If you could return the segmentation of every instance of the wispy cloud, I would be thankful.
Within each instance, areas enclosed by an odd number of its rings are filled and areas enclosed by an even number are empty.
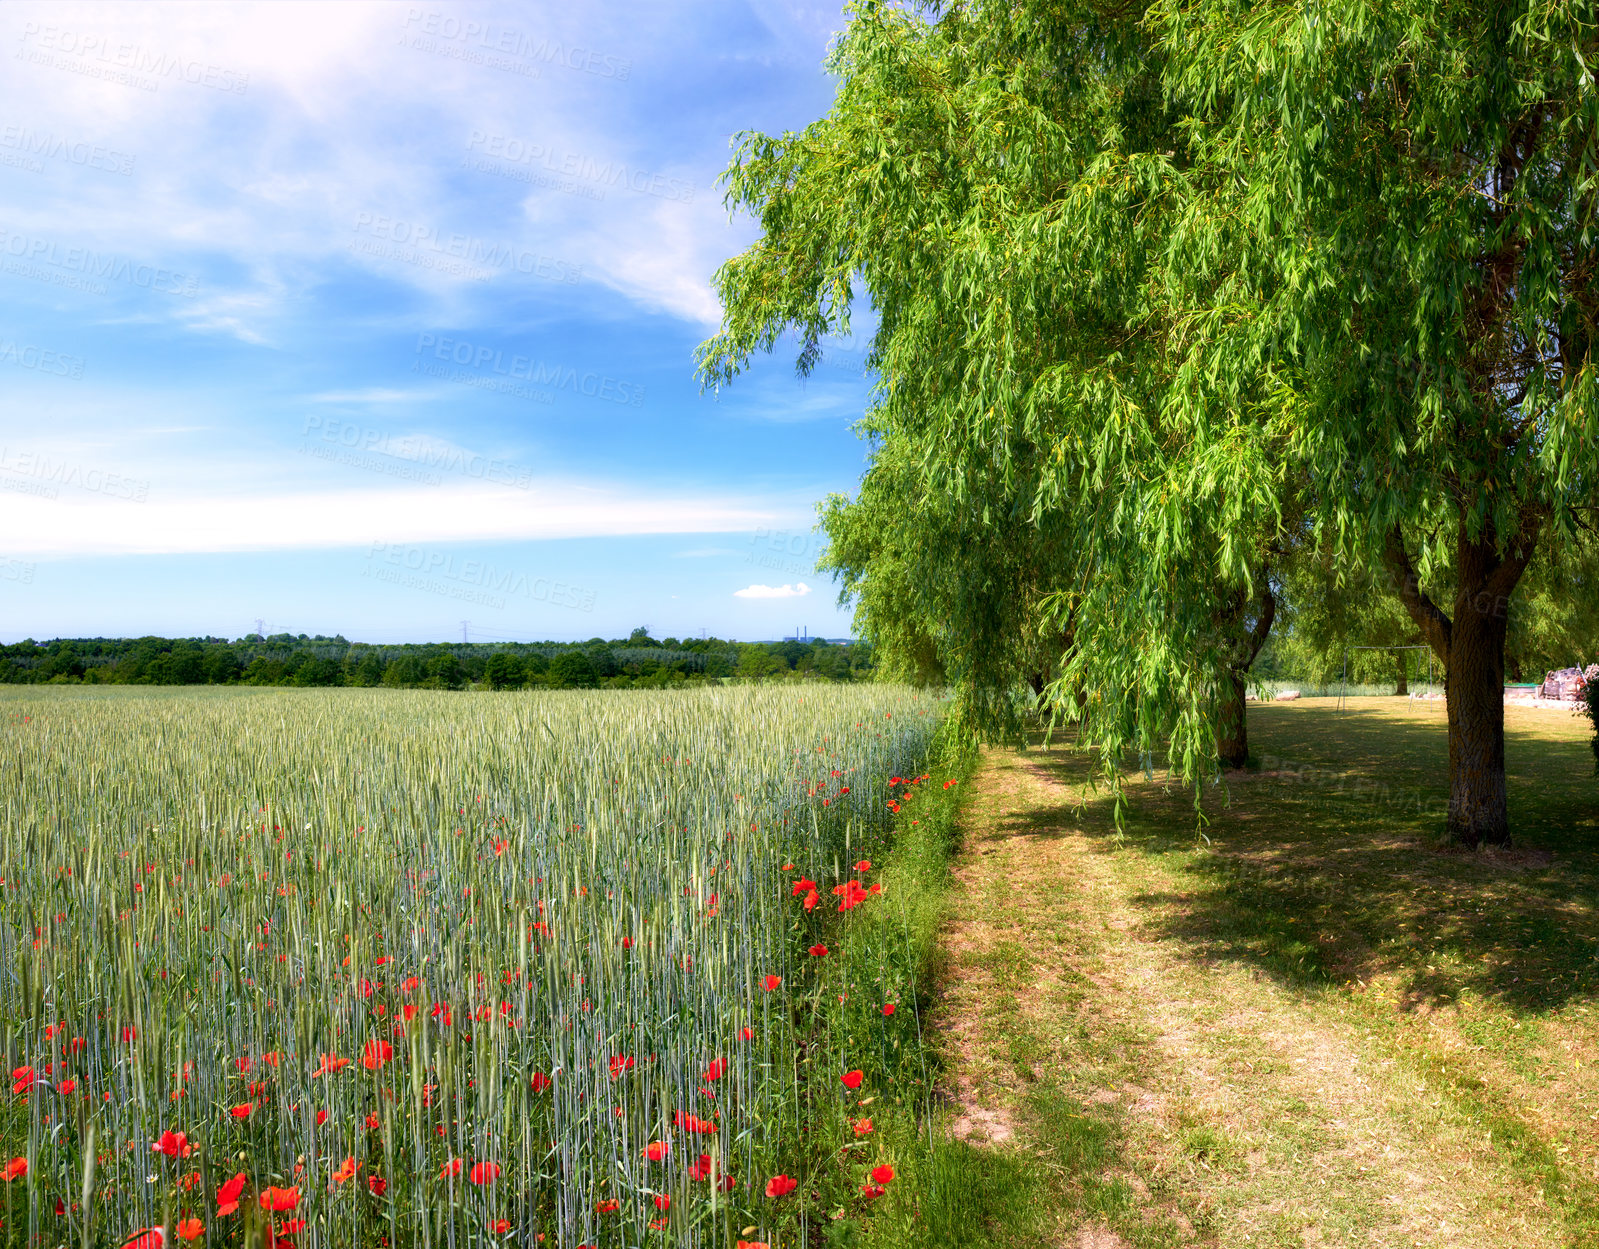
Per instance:
[[[556,5],[481,4],[471,10],[477,24],[527,33],[543,45],[606,52],[610,73],[585,74],[532,57],[526,74],[495,72],[424,27],[431,9],[383,4],[209,4],[185,4],[181,24],[148,7],[19,3],[4,6],[0,37],[41,55],[42,63],[17,60],[0,85],[0,112],[60,134],[106,137],[136,158],[141,177],[80,186],[71,204],[9,199],[8,219],[65,247],[86,245],[145,258],[154,250],[199,276],[200,297],[163,306],[156,312],[194,330],[230,334],[254,344],[273,341],[273,323],[298,309],[336,258],[441,298],[482,304],[489,288],[523,286],[527,275],[503,264],[450,266],[457,253],[527,251],[572,265],[645,310],[708,327],[721,315],[708,281],[717,264],[748,240],[731,231],[713,184],[726,161],[725,137],[712,129],[667,147],[615,77],[654,32],[671,48],[691,36],[665,15],[582,26],[580,15]],[[90,32],[106,46],[133,46],[156,58],[199,63],[234,90],[163,80],[153,93],[85,74],[75,49]],[[563,156],[556,174],[533,184],[461,168],[472,134],[504,135]],[[362,217],[390,223],[366,252],[350,248]],[[564,177],[568,161],[583,170],[643,170],[650,178]],[[674,199],[637,191],[658,177],[674,188]],[[418,226],[433,232],[428,246],[411,245]],[[41,48],[44,30],[62,32]]]
[[[863,452],[850,430],[868,392],[849,367],[860,336],[803,388],[794,383],[791,351],[760,361],[721,397],[700,393],[691,353],[720,317],[710,276],[757,235],[753,221],[728,219],[717,184],[736,131],[796,129],[825,111],[833,86],[818,70],[838,0],[713,0],[709,5],[640,5],[631,0],[188,1],[182,6],[7,0],[0,4],[0,132],[5,153],[101,151],[96,168],[62,157],[0,161],[0,340],[78,362],[70,377],[17,367],[0,376],[0,557],[38,561],[39,578],[7,589],[8,625],[29,629],[208,628],[232,576],[240,597],[292,604],[308,623],[382,619],[371,583],[344,575],[349,549],[374,541],[476,545],[534,543],[623,614],[597,632],[662,615],[673,632],[764,628],[809,586],[749,586],[728,604],[729,561],[752,562],[740,575],[811,575],[792,554],[746,545],[752,533],[802,532],[812,521],[814,499],[852,486]],[[427,336],[473,346],[470,362],[421,352]],[[818,594],[802,614],[813,628],[834,616]],[[462,34],[492,29],[492,47]]]
[[[197,495],[171,500],[155,495],[139,506],[93,496],[52,501],[0,492],[0,532],[7,534],[7,553],[40,558],[128,554],[160,554],[352,547],[377,539],[394,542],[494,541],[738,531],[769,523],[771,514],[741,500],[642,494],[583,482],[548,480],[529,490],[474,488],[468,485],[221,496]]]

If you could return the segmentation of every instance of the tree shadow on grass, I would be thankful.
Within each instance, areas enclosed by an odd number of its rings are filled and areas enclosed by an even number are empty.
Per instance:
[[[1404,1005],[1427,1010],[1472,991],[1518,1012],[1543,1012],[1599,993],[1599,783],[1592,780],[1592,757],[1584,740],[1567,725],[1513,727],[1507,732],[1508,781],[1516,847],[1506,852],[1451,852],[1437,844],[1447,798],[1446,745],[1442,723],[1381,708],[1341,713],[1322,708],[1260,708],[1251,712],[1258,769],[1236,774],[1206,795],[1208,846],[1197,835],[1191,792],[1130,774],[1123,847],[1154,856],[1182,853],[1181,888],[1143,896],[1150,935],[1177,938],[1201,961],[1229,960],[1250,964],[1296,987],[1359,984],[1383,973],[1398,975]],[[1101,787],[1079,808],[1072,800],[1012,818],[1003,833],[1050,838],[1074,828],[1104,842],[1116,837],[1109,795]],[[1027,758],[1079,794],[1093,769],[1083,754],[1055,751]]]

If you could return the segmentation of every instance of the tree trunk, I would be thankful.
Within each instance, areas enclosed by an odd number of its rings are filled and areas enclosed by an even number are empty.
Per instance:
[[[1237,671],[1229,671],[1223,680],[1219,721],[1218,750],[1220,766],[1227,768],[1244,768],[1248,761],[1248,747],[1246,701],[1246,681]]]
[[[1398,527],[1389,534],[1384,556],[1402,602],[1445,668],[1450,794],[1444,840],[1468,846],[1506,845],[1509,841],[1504,752],[1503,713],[1504,653],[1510,597],[1533,554],[1542,517],[1524,513],[1515,538],[1504,555],[1490,525],[1475,538],[1468,537],[1465,517],[1459,519],[1456,566],[1457,580],[1453,619],[1446,617],[1421,588]]]
[[[1489,593],[1486,577],[1471,566],[1489,563],[1482,551],[1461,543],[1461,589],[1457,592],[1445,681],[1447,706],[1450,789],[1446,836],[1449,841],[1470,846],[1507,844],[1509,840],[1504,751],[1504,656],[1508,597]]]
[[[1395,697],[1408,697],[1407,653],[1402,651],[1394,651],[1396,684]]]
[[[1236,639],[1233,660],[1229,662],[1220,682],[1217,741],[1219,765],[1225,768],[1242,768],[1248,765],[1247,706],[1247,674],[1267,639],[1275,616],[1275,599],[1270,586],[1269,569],[1263,566],[1260,572],[1260,595],[1255,607],[1255,621],[1249,631]],[[1232,611],[1229,626],[1235,630],[1243,628],[1247,615],[1247,604],[1241,603]]]

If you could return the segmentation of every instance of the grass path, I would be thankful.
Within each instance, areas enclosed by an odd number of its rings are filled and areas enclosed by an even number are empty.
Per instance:
[[[1539,1069],[1539,1053],[1593,1049],[1584,995],[1539,1004],[1452,983],[1417,996],[1416,976],[1447,980],[1453,953],[1412,941],[1387,949],[1363,926],[1381,886],[1415,898],[1425,890],[1361,856],[1388,852],[1412,874],[1485,871],[1475,890],[1444,881],[1452,897],[1480,898],[1484,885],[1527,890],[1517,874],[1447,859],[1363,799],[1348,807],[1350,788],[1314,796],[1315,818],[1293,818],[1305,789],[1268,774],[1238,778],[1232,804],[1214,818],[1209,846],[1195,837],[1186,798],[1146,784],[1127,837],[1113,838],[1102,797],[1079,807],[1081,759],[1060,750],[990,751],[970,783],[936,1018],[956,1137],[1022,1159],[1035,1169],[1035,1192],[1009,1220],[1013,1241],[1104,1249],[1125,1245],[1383,1245],[1534,1246],[1588,1243],[1594,1196],[1588,1095]],[[1301,730],[1306,711],[1274,711],[1260,720]],[[1424,898],[1411,927],[1429,926]]]

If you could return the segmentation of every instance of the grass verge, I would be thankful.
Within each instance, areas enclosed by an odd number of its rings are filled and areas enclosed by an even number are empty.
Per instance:
[[[944,740],[936,747],[924,777],[904,788],[891,849],[876,869],[885,899],[839,927],[817,1002],[817,1034],[830,1037],[832,1067],[865,1066],[869,1077],[860,1097],[840,1095],[831,1114],[820,1116],[816,1131],[827,1144],[824,1167],[836,1179],[824,1218],[808,1230],[808,1244],[874,1249],[941,1249],[952,1244],[995,1249],[1028,1243],[1049,1221],[1050,1160],[1023,1154],[988,1150],[949,1135],[951,1112],[929,1022],[941,997],[946,966],[939,939],[950,914],[951,863],[960,849],[963,796],[979,759]],[[1091,1130],[1072,1134],[1089,1153],[1101,1146]],[[874,1185],[872,1169],[891,1165],[894,1180]],[[884,1028],[883,1007],[891,1005],[893,1027]]]

